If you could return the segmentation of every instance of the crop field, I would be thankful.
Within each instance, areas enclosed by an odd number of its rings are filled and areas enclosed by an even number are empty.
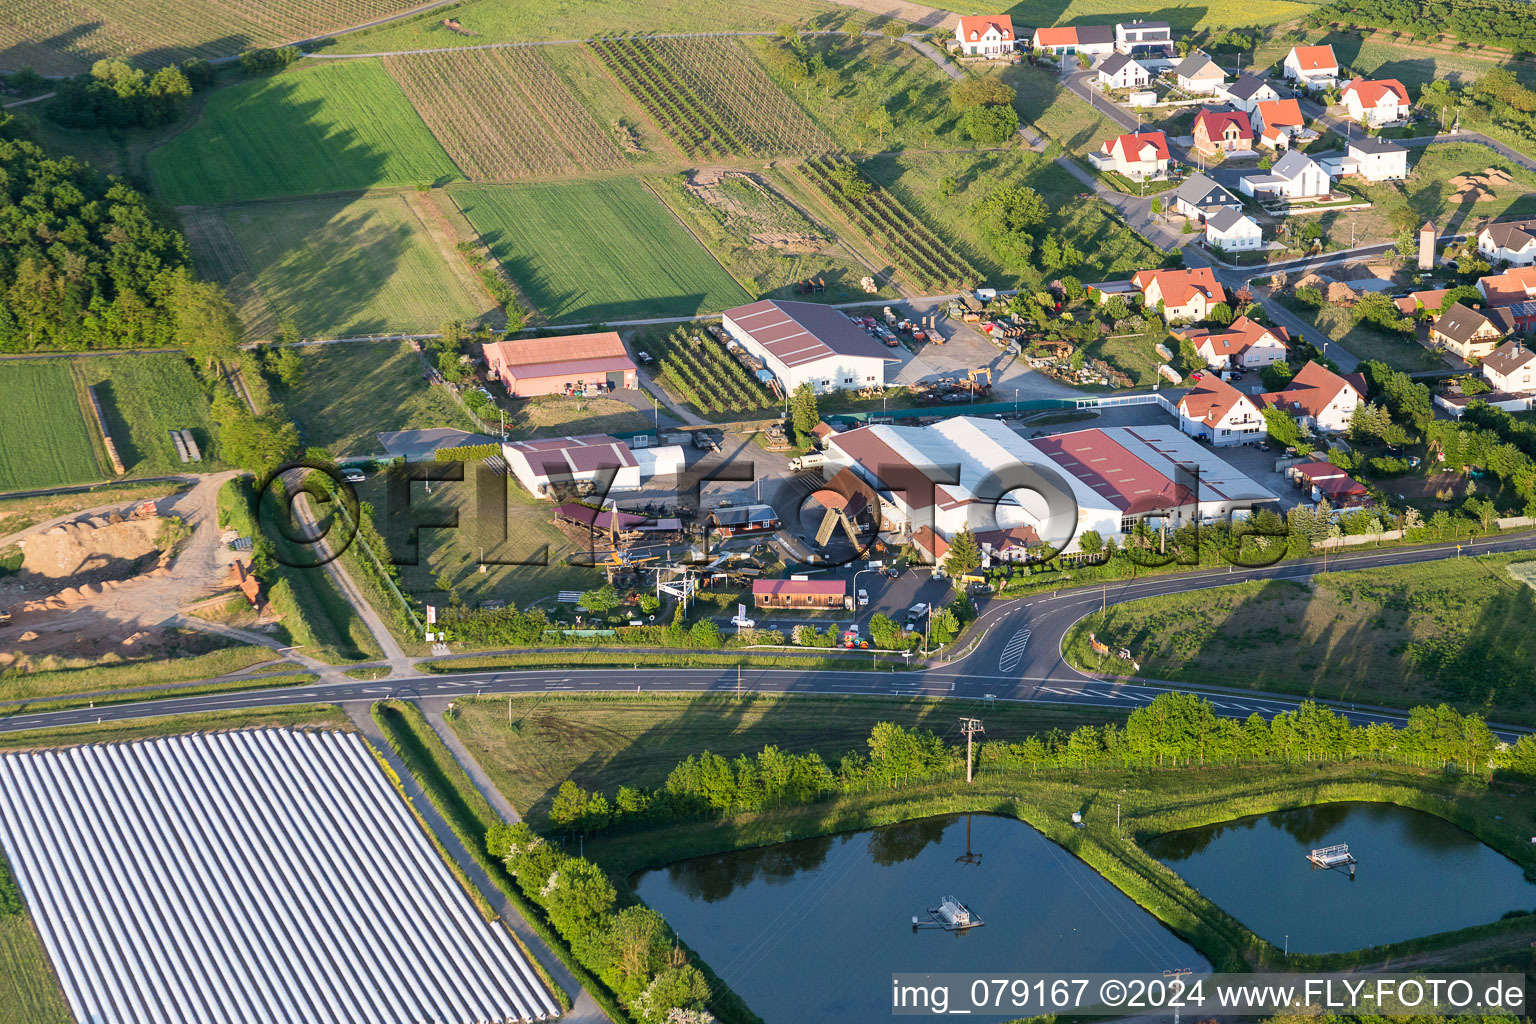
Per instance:
[[[759,156],[824,152],[834,148],[830,140],[776,84],[738,40],[726,39],[601,40],[590,44],[617,80],[629,90],[658,124],[687,152],[699,158],[733,155]]]
[[[417,207],[414,192],[352,199],[335,197],[269,202],[203,209],[185,218],[198,267],[227,286],[239,306],[250,339],[272,338],[282,315],[291,315],[304,337],[346,337],[377,333],[429,331],[451,318],[470,322],[499,315],[493,301],[473,278],[458,255],[436,243]]]
[[[377,186],[404,186],[442,183],[463,178],[379,60],[323,62],[214,91],[197,122],[148,155],[148,168],[160,196],[169,203],[197,205],[282,196],[361,190]]]
[[[1239,4],[1205,3],[1148,3],[1144,8],[1118,0],[1069,0],[1064,4],[1059,0],[1026,0],[1004,9],[1018,25],[1034,26],[1108,24],[1135,19],[1158,19],[1168,21],[1175,32],[1257,26],[1264,27],[1282,24],[1302,18],[1316,6],[1307,0],[1249,0]]]
[[[626,163],[610,131],[598,125],[537,49],[504,48],[386,57],[385,65],[444,148],[471,180],[513,180],[619,167]]]
[[[0,8],[0,68],[12,71],[29,65],[43,74],[69,75],[84,72],[99,58],[116,57],[139,61],[152,67],[193,57],[213,58],[235,54],[245,49],[292,41],[370,21],[416,6],[419,0],[267,0],[261,3],[230,3],[225,0],[72,0],[66,4],[49,0],[10,0]]]
[[[658,380],[676,397],[705,413],[745,413],[773,406],[775,399],[722,344],[697,325],[675,328],[664,335],[659,331],[645,339],[645,349],[658,360]]]
[[[621,28],[625,33],[696,32],[706,25],[710,31],[751,30],[773,31],[782,24],[808,25],[814,20],[821,28],[836,28],[868,18],[864,12],[830,6],[822,0],[558,0],[470,0],[453,8],[452,15],[460,24],[458,32],[442,25],[443,13],[431,13],[339,39],[333,52],[377,52],[481,45],[495,42],[564,39],[583,39],[616,34]]]
[[[824,199],[849,218],[871,246],[875,247],[898,271],[906,276],[917,286],[929,292],[962,290],[981,279],[978,270],[935,233],[886,189],[874,184],[862,198],[849,198],[831,176],[838,162],[830,159],[806,161],[799,170]]]
[[[384,341],[305,346],[299,348],[305,364],[304,380],[297,389],[274,389],[301,429],[306,445],[323,446],[338,456],[379,454],[383,450],[375,436],[376,432],[435,427],[474,429],[472,422],[441,386],[430,386],[423,377],[424,366],[407,341]]]
[[[94,386],[116,449],[129,475],[159,474],[188,468],[178,458],[168,434],[169,429],[190,429],[203,455],[203,469],[216,455],[216,428],[211,418],[208,402],[188,360],[179,355],[166,353],[103,357],[73,360],[71,368],[83,385]]]
[[[721,311],[751,299],[642,183],[631,178],[557,184],[456,187],[449,191],[481,238],[538,310],[552,323],[577,323]]]
[[[101,479],[108,475],[98,463],[94,450],[93,433],[77,395],[68,360],[0,360],[0,439],[0,491],[44,488]]]

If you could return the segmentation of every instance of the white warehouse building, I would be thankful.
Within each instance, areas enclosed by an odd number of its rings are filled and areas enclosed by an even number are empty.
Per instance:
[[[1008,551],[1042,543],[1076,552],[1082,531],[1094,530],[1104,537],[1121,538],[1140,517],[1171,524],[1244,517],[1253,506],[1273,502],[1276,496],[1171,426],[1095,428],[1028,440],[998,420],[959,416],[928,427],[878,425],[841,433],[830,439],[828,474],[849,466],[881,495],[881,526],[889,535],[910,539],[939,562],[947,551],[949,538],[967,526],[992,557],[1017,557]]]
[[[821,304],[769,299],[728,310],[723,315],[723,325],[728,335],[761,360],[788,393],[804,382],[819,393],[886,384],[886,364],[902,360],[835,309]]]

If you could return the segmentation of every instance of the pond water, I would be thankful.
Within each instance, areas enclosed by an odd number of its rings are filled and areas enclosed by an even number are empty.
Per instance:
[[[944,972],[1001,971],[1015,972],[1160,971],[1170,968],[1209,969],[1203,957],[1082,862],[1018,819],[978,815],[936,817],[892,826],[688,860],[638,875],[636,890],[768,1024],[889,1022],[890,974],[899,971]],[[921,916],[952,894],[986,923],[967,932],[912,928],[912,916]]]
[[[1263,938],[1297,953],[1338,952],[1496,921],[1509,909],[1536,909],[1536,886],[1524,879],[1521,867],[1450,822],[1423,812],[1390,804],[1345,802],[1277,812],[1159,836],[1144,847],[1202,893]],[[1317,869],[1307,859],[1308,851],[1342,843],[1358,861],[1352,881],[1347,868]]]

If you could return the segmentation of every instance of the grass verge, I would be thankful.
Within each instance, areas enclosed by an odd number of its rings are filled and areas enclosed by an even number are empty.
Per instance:
[[[10,1008],[7,1012],[16,1024],[70,1024],[74,1021],[54,970],[29,913],[24,910],[18,913],[0,916],[0,999]]]
[[[351,730],[352,726],[345,713],[334,705],[316,703],[257,709],[240,709],[149,717],[128,720],[49,727],[13,732],[0,732],[0,749],[33,749],[106,742],[120,742],[198,732],[251,728],[293,728],[306,727]]]
[[[282,656],[270,649],[254,645],[239,645],[187,656],[176,656],[171,658],[23,672],[0,673],[0,701],[31,699],[208,679],[240,671],[255,665],[278,660]]]
[[[319,676],[309,673],[293,673],[231,680],[206,684],[155,689],[122,691],[101,695],[77,696],[43,700],[34,700],[0,706],[0,718],[85,707],[104,708],[121,704],[304,685],[316,682]]]
[[[541,910],[524,899],[502,864],[490,856],[485,847],[485,832],[501,819],[465,773],[416,707],[399,701],[381,701],[372,706],[372,716],[432,804],[474,860],[501,893],[616,1022],[627,1018],[610,1000],[600,982],[582,968],[543,917]],[[564,1011],[572,1006],[570,995],[553,982],[538,959],[525,946],[522,951]]]
[[[486,672],[509,668],[542,669],[614,666],[623,667],[725,667],[782,668],[812,671],[846,670],[905,671],[902,662],[886,660],[874,667],[857,654],[848,657],[808,654],[767,654],[676,651],[574,651],[540,651],[467,657],[461,660],[424,661],[416,664],[419,669],[434,673]],[[892,652],[874,652],[890,656]]]

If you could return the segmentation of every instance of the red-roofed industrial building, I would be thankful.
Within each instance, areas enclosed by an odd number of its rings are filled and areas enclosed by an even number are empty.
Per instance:
[[[495,341],[482,345],[488,377],[503,384],[510,396],[521,397],[554,394],[603,392],[637,386],[636,369],[616,331],[591,334]]]
[[[723,314],[723,324],[730,337],[762,361],[787,394],[804,382],[820,393],[886,384],[886,364],[902,361],[873,337],[832,307],[813,303],[767,299],[729,310]]]

